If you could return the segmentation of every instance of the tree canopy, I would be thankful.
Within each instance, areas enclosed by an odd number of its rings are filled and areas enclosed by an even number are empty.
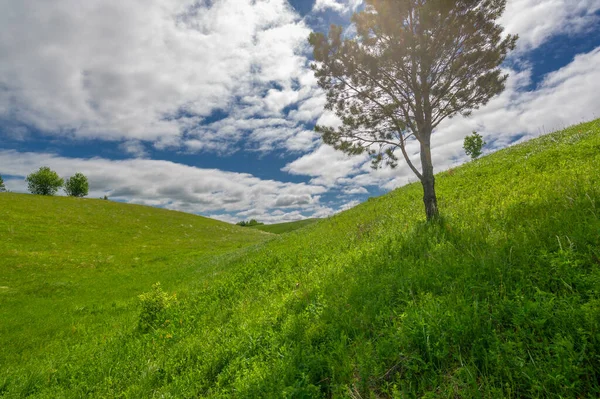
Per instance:
[[[33,194],[53,196],[62,186],[64,182],[62,178],[60,178],[56,172],[47,167],[40,167],[39,170],[27,176],[26,180],[28,184],[29,191]]]
[[[5,192],[6,190],[5,184],[4,184],[2,176],[0,174],[0,192]]]
[[[369,153],[374,168],[385,165],[397,167],[399,159],[395,151],[399,150],[408,166],[421,182],[424,190],[424,202],[427,219],[431,220],[438,215],[431,149],[431,135],[443,120],[458,114],[466,116],[504,90],[507,75],[502,73],[499,67],[509,51],[515,47],[517,36],[502,34],[503,29],[496,21],[504,11],[507,0],[366,0],[366,9],[353,15],[352,21],[357,34],[346,38],[342,26],[332,25],[327,35],[313,32],[309,38],[315,62],[312,66],[320,85],[327,93],[326,109],[334,111],[341,121],[340,126],[315,126],[325,143],[348,154]],[[408,142],[417,140],[421,165],[415,165],[409,153]]]
[[[81,173],[77,173],[71,177],[66,180],[64,190],[68,196],[81,197],[87,196],[89,189],[89,185],[87,177]]]
[[[484,138],[475,131],[470,135],[465,137],[464,141],[463,146],[465,153],[471,157],[471,159],[475,159],[479,157],[482,153],[483,146],[487,143],[482,139]]]

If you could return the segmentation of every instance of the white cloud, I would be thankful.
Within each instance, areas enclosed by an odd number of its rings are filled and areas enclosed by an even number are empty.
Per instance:
[[[313,122],[322,115],[326,103],[326,99],[324,94],[320,95],[316,94],[314,96],[308,99],[301,104],[298,108],[289,113],[288,117],[296,121],[308,123]]]
[[[10,120],[15,126],[4,131],[14,137],[28,137],[20,123],[25,123],[54,136],[127,141],[122,150],[132,150],[131,143],[150,141],[160,149],[184,147],[189,151],[235,152],[247,138],[253,150],[270,151],[282,148],[293,151],[309,151],[315,143],[307,139],[302,123],[327,122],[331,115],[323,114],[324,97],[307,65],[307,37],[310,29],[285,0],[222,0],[198,3],[194,0],[133,0],[125,2],[117,0],[56,0],[52,2],[41,0],[0,0],[0,97],[0,119]],[[520,46],[524,49],[537,47],[553,35],[581,33],[598,22],[599,0],[509,0],[502,22],[508,31],[521,34]],[[220,108],[245,127],[232,130],[217,130],[219,123],[205,126],[204,118]],[[363,0],[316,0],[314,10],[357,11]],[[251,120],[285,118],[287,125],[252,134]],[[295,109],[288,113],[284,109],[289,106]],[[192,130],[189,138],[182,133]]]
[[[247,108],[253,104],[238,103],[238,98],[256,98],[258,106],[247,113],[263,117],[265,113],[280,111],[282,104],[302,101],[310,95],[315,84],[307,79],[306,39],[310,30],[285,0],[221,0],[207,3],[188,0],[133,0],[125,2],[118,0],[58,0],[50,2],[42,0],[0,0],[0,90],[0,118],[26,124],[54,136],[154,142],[158,147],[195,146],[182,142],[183,132],[200,124],[205,116],[218,109]],[[262,95],[273,83],[282,87],[281,94]],[[221,147],[212,143],[212,137],[203,137],[205,149]],[[238,134],[226,138],[234,142],[242,138]],[[294,81],[301,83],[294,88]]]
[[[313,7],[313,12],[322,11],[329,9],[340,12],[344,11],[345,7],[344,4],[340,3],[335,0],[316,0],[316,1]]]
[[[508,33],[519,34],[518,48],[523,51],[538,47],[554,35],[567,34],[571,35],[580,33],[599,22],[600,18],[597,13],[600,8],[600,0],[508,0],[506,10],[500,21]]]
[[[262,220],[288,220],[292,215],[307,214],[311,215],[326,209],[320,202],[320,195],[328,191],[325,187],[313,184],[291,183],[261,179],[246,173],[237,173],[211,169],[203,169],[165,161],[142,159],[133,159],[118,161],[96,158],[89,159],[67,158],[48,153],[25,153],[9,150],[0,151],[0,163],[4,175],[23,177],[42,166],[49,166],[62,176],[68,176],[78,171],[86,175],[90,182],[90,197],[101,197],[106,194],[112,199],[202,214],[228,214],[228,220],[239,218],[249,214],[249,210],[253,210],[262,216]],[[25,191],[26,187],[23,179],[7,179],[8,189],[15,191]],[[272,213],[279,209],[286,212]]]
[[[344,194],[351,195],[358,195],[367,194],[369,193],[367,189],[361,186],[357,187],[347,187],[342,190]]]
[[[500,21],[508,33],[519,34],[520,38],[518,45],[520,51],[525,51],[538,47],[553,36],[561,34],[573,35],[582,33],[599,22],[600,0],[508,0],[506,10]],[[363,0],[316,0],[312,12],[321,12],[330,10],[340,13],[354,12],[363,4]]]
[[[352,208],[360,204],[360,201],[356,200],[353,200],[346,203],[341,206],[338,212],[341,212]]]
[[[341,13],[346,13],[351,11],[355,11],[363,2],[363,0],[316,0],[316,1],[313,7],[313,12],[321,12],[329,9]]]
[[[282,170],[291,174],[313,176],[311,183],[330,187],[339,184],[339,179],[358,173],[361,165],[366,162],[368,156],[355,156],[351,157],[326,145],[322,145],[311,153],[303,156],[285,166]]]
[[[143,158],[148,156],[147,150],[142,142],[134,140],[123,142],[120,146],[121,149],[128,154],[130,154],[138,158]]]
[[[266,224],[290,222],[307,219],[308,218],[322,218],[330,216],[340,211],[326,206],[316,206],[309,209],[300,211],[301,210],[282,211],[278,210],[274,211],[269,211],[253,209],[239,213],[234,216],[229,214],[213,214],[211,217],[232,223],[235,223],[244,220],[255,219]]]

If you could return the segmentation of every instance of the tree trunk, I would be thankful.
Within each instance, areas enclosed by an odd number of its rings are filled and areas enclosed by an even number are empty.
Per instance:
[[[423,200],[424,203],[427,221],[435,220],[439,215],[435,190],[435,180],[431,155],[429,139],[427,142],[421,142],[421,153],[420,155],[422,167],[422,176],[421,181],[424,193]]]

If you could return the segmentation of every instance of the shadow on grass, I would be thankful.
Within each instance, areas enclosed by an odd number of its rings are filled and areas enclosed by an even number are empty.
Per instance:
[[[596,192],[577,192],[569,201],[555,197],[543,203],[512,206],[505,215],[503,232],[491,231],[482,226],[472,232],[453,229],[453,220],[443,220],[433,224],[422,223],[400,237],[390,238],[375,250],[367,253],[330,280],[326,286],[306,293],[287,313],[296,325],[282,341],[294,349],[280,370],[288,370],[287,376],[292,395],[308,395],[316,389],[324,396],[350,395],[368,397],[372,394],[387,396],[418,397],[427,394],[437,397],[537,397],[541,396],[600,397],[600,312],[599,273],[600,223],[597,212],[600,195]]]

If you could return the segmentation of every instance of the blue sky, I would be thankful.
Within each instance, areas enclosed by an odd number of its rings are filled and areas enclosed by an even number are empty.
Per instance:
[[[49,166],[65,177],[81,171],[90,178],[91,198],[107,195],[112,199],[191,212],[232,222],[253,218],[270,223],[331,215],[415,179],[404,164],[395,170],[372,171],[365,157],[349,158],[323,145],[313,130],[314,123],[335,124],[335,117],[323,110],[324,98],[309,68],[311,52],[306,39],[311,30],[326,30],[330,23],[348,24],[352,13],[363,5],[361,0],[200,0],[54,0],[0,0],[0,173],[10,191],[26,192],[25,176],[41,166]],[[454,118],[443,123],[433,137],[434,166],[438,172],[467,160],[462,148],[463,137],[475,129],[485,137],[490,151],[581,121],[600,117],[600,0],[509,0],[501,22],[508,32],[520,34],[519,46],[503,66],[510,75],[506,91],[468,118]],[[418,152],[413,143],[411,153]]]

